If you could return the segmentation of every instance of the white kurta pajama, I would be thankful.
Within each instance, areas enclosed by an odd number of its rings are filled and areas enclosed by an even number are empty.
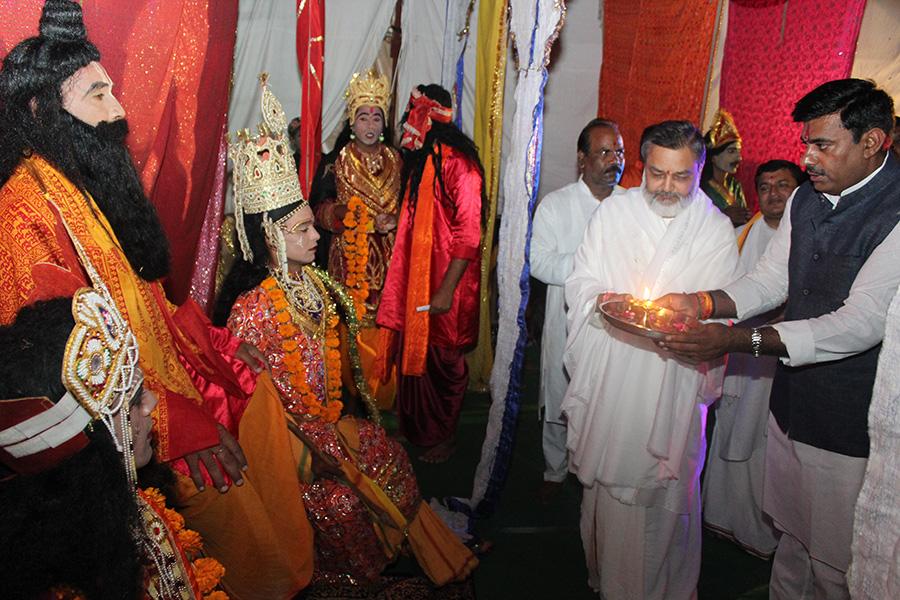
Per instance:
[[[567,419],[571,469],[585,486],[581,521],[590,585],[605,598],[680,600],[694,595],[700,564],[700,511],[698,478],[703,465],[706,406],[721,393],[722,362],[692,366],[681,362],[649,340],[612,328],[595,313],[596,298],[605,291],[655,297],[671,292],[719,288],[736,278],[738,256],[732,224],[701,191],[695,193],[689,205],[674,219],[663,219],[650,210],[639,188],[611,195],[595,210],[575,257],[573,273],[566,283],[569,332],[564,360],[571,379],[562,407]]]
[[[716,423],[711,439],[703,486],[703,520],[706,525],[732,539],[751,553],[764,557],[771,555],[777,544],[776,533],[769,518],[763,515],[762,502],[766,442],[770,392],[778,358],[767,356],[756,358],[749,354],[734,354],[729,356],[722,396],[715,406]],[[762,255],[776,230],[760,218],[752,223],[741,251],[739,262],[742,272],[750,271]],[[743,325],[762,325],[766,319],[761,319]],[[736,233],[740,235],[744,228],[739,228]]]
[[[575,254],[592,213],[600,204],[583,180],[579,180],[549,194],[542,199],[535,212],[530,250],[531,275],[547,284],[545,313],[542,334],[539,412],[543,422],[542,444],[545,463],[544,480],[562,482],[567,474],[566,425],[559,408],[569,382],[563,364],[563,354],[566,342],[566,310],[564,285],[573,268]]]

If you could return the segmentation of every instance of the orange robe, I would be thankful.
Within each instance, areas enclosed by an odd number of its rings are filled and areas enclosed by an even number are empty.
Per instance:
[[[236,598],[288,598],[308,583],[312,572],[312,536],[302,503],[296,496],[296,462],[292,459],[302,451],[289,435],[277,395],[267,374],[257,378],[234,354],[241,342],[224,328],[214,328],[193,301],[177,308],[166,300],[160,282],[145,282],[132,269],[105,217],[91,200],[41,157],[24,158],[0,192],[0,324],[11,322],[21,307],[39,300],[72,294],[77,287],[91,284],[69,236],[76,237],[138,339],[145,385],[160,398],[154,417],[158,457],[179,471],[179,498],[189,525],[203,534],[209,553],[226,566],[225,586]],[[222,495],[210,486],[199,493],[187,477],[183,455],[217,444],[219,423],[239,439],[250,464],[242,485]],[[251,566],[243,564],[247,555],[257,558]]]

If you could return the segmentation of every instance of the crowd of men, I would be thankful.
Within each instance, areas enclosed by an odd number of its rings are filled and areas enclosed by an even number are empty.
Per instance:
[[[880,554],[858,536],[851,556],[855,508],[869,457],[869,410],[889,305],[900,281],[895,255],[900,217],[900,167],[890,145],[894,118],[892,99],[870,81],[848,79],[826,82],[798,100],[791,116],[801,125],[802,167],[777,157],[759,166],[755,178],[760,211],[751,217],[736,173],[743,143],[731,116],[721,110],[705,139],[691,122],[668,121],[646,127],[639,143],[644,178],[640,187],[622,191],[616,186],[625,160],[617,124],[598,118],[587,125],[578,140],[579,181],[548,195],[536,210],[531,258],[535,276],[549,285],[541,361],[545,467],[543,497],[572,471],[583,485],[581,532],[591,587],[605,598],[692,598],[697,591],[702,523],[762,558],[775,554],[769,591],[772,598],[849,598],[848,571],[854,558],[850,583],[856,597],[878,598],[898,582],[897,534],[881,534]],[[653,339],[615,328],[599,317],[601,303],[645,298],[692,321],[688,330]],[[896,521],[896,506],[868,506],[882,522]],[[707,460],[705,427],[707,412],[714,405],[716,419]],[[707,464],[701,502],[700,473]]]

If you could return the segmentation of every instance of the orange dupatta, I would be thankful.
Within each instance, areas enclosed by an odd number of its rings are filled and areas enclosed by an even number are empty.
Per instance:
[[[435,174],[432,156],[428,156],[420,183],[415,211],[410,252],[406,302],[406,310],[402,354],[401,370],[404,375],[420,376],[424,375],[429,335],[429,312],[418,308],[429,305],[431,294],[431,264],[433,237],[434,192]]]

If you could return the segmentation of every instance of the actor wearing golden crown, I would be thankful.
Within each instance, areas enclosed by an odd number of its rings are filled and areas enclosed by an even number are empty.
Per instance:
[[[237,233],[244,259],[236,264],[223,286],[220,313],[230,313],[227,324],[237,336],[259,348],[268,360],[292,431],[304,442],[310,457],[300,465],[300,490],[316,535],[316,581],[370,582],[396,557],[408,537],[412,550],[428,575],[438,585],[466,577],[478,562],[423,503],[405,450],[378,425],[379,413],[364,381],[355,344],[359,330],[358,314],[349,290],[323,271],[312,266],[319,235],[314,226],[313,212],[302,195],[284,133],[286,125],[282,108],[267,86],[264,74],[262,96],[263,123],[257,137],[242,130],[228,148],[234,167],[233,175]],[[342,366],[355,372],[357,388],[372,413],[372,421],[342,415]],[[339,327],[343,324],[349,333],[343,340],[350,347],[342,353]]]
[[[189,525],[203,534],[210,554],[221,560],[227,570],[225,584],[232,595],[241,598],[281,598],[293,596],[308,583],[312,573],[312,532],[295,488],[296,475],[292,452],[300,446],[289,436],[276,392],[267,373],[258,374],[261,355],[222,328],[214,328],[192,301],[178,308],[167,302],[160,281],[168,272],[168,248],[155,210],[145,196],[124,142],[127,130],[123,109],[113,94],[113,83],[100,63],[97,48],[87,40],[79,4],[63,0],[48,0],[42,14],[39,34],[20,43],[6,56],[0,73],[0,255],[4,284],[0,290],[0,323],[11,323],[20,308],[41,299],[59,296],[58,284],[66,275],[85,279],[84,265],[72,243],[83,248],[138,341],[145,385],[158,396],[154,434],[159,458],[178,471],[178,500]]]
[[[377,336],[374,320],[394,242],[399,202],[401,163],[399,153],[384,142],[385,123],[390,101],[390,87],[387,78],[372,71],[364,75],[354,74],[345,93],[348,124],[340,135],[333,151],[322,159],[313,197],[320,196],[312,205],[318,225],[330,233],[327,268],[332,277],[347,286],[356,303],[362,323],[360,334],[360,356],[366,377],[380,407],[389,407],[393,402],[395,385],[393,376],[385,385],[371,375]],[[344,384],[353,389],[352,380],[345,369]]]

